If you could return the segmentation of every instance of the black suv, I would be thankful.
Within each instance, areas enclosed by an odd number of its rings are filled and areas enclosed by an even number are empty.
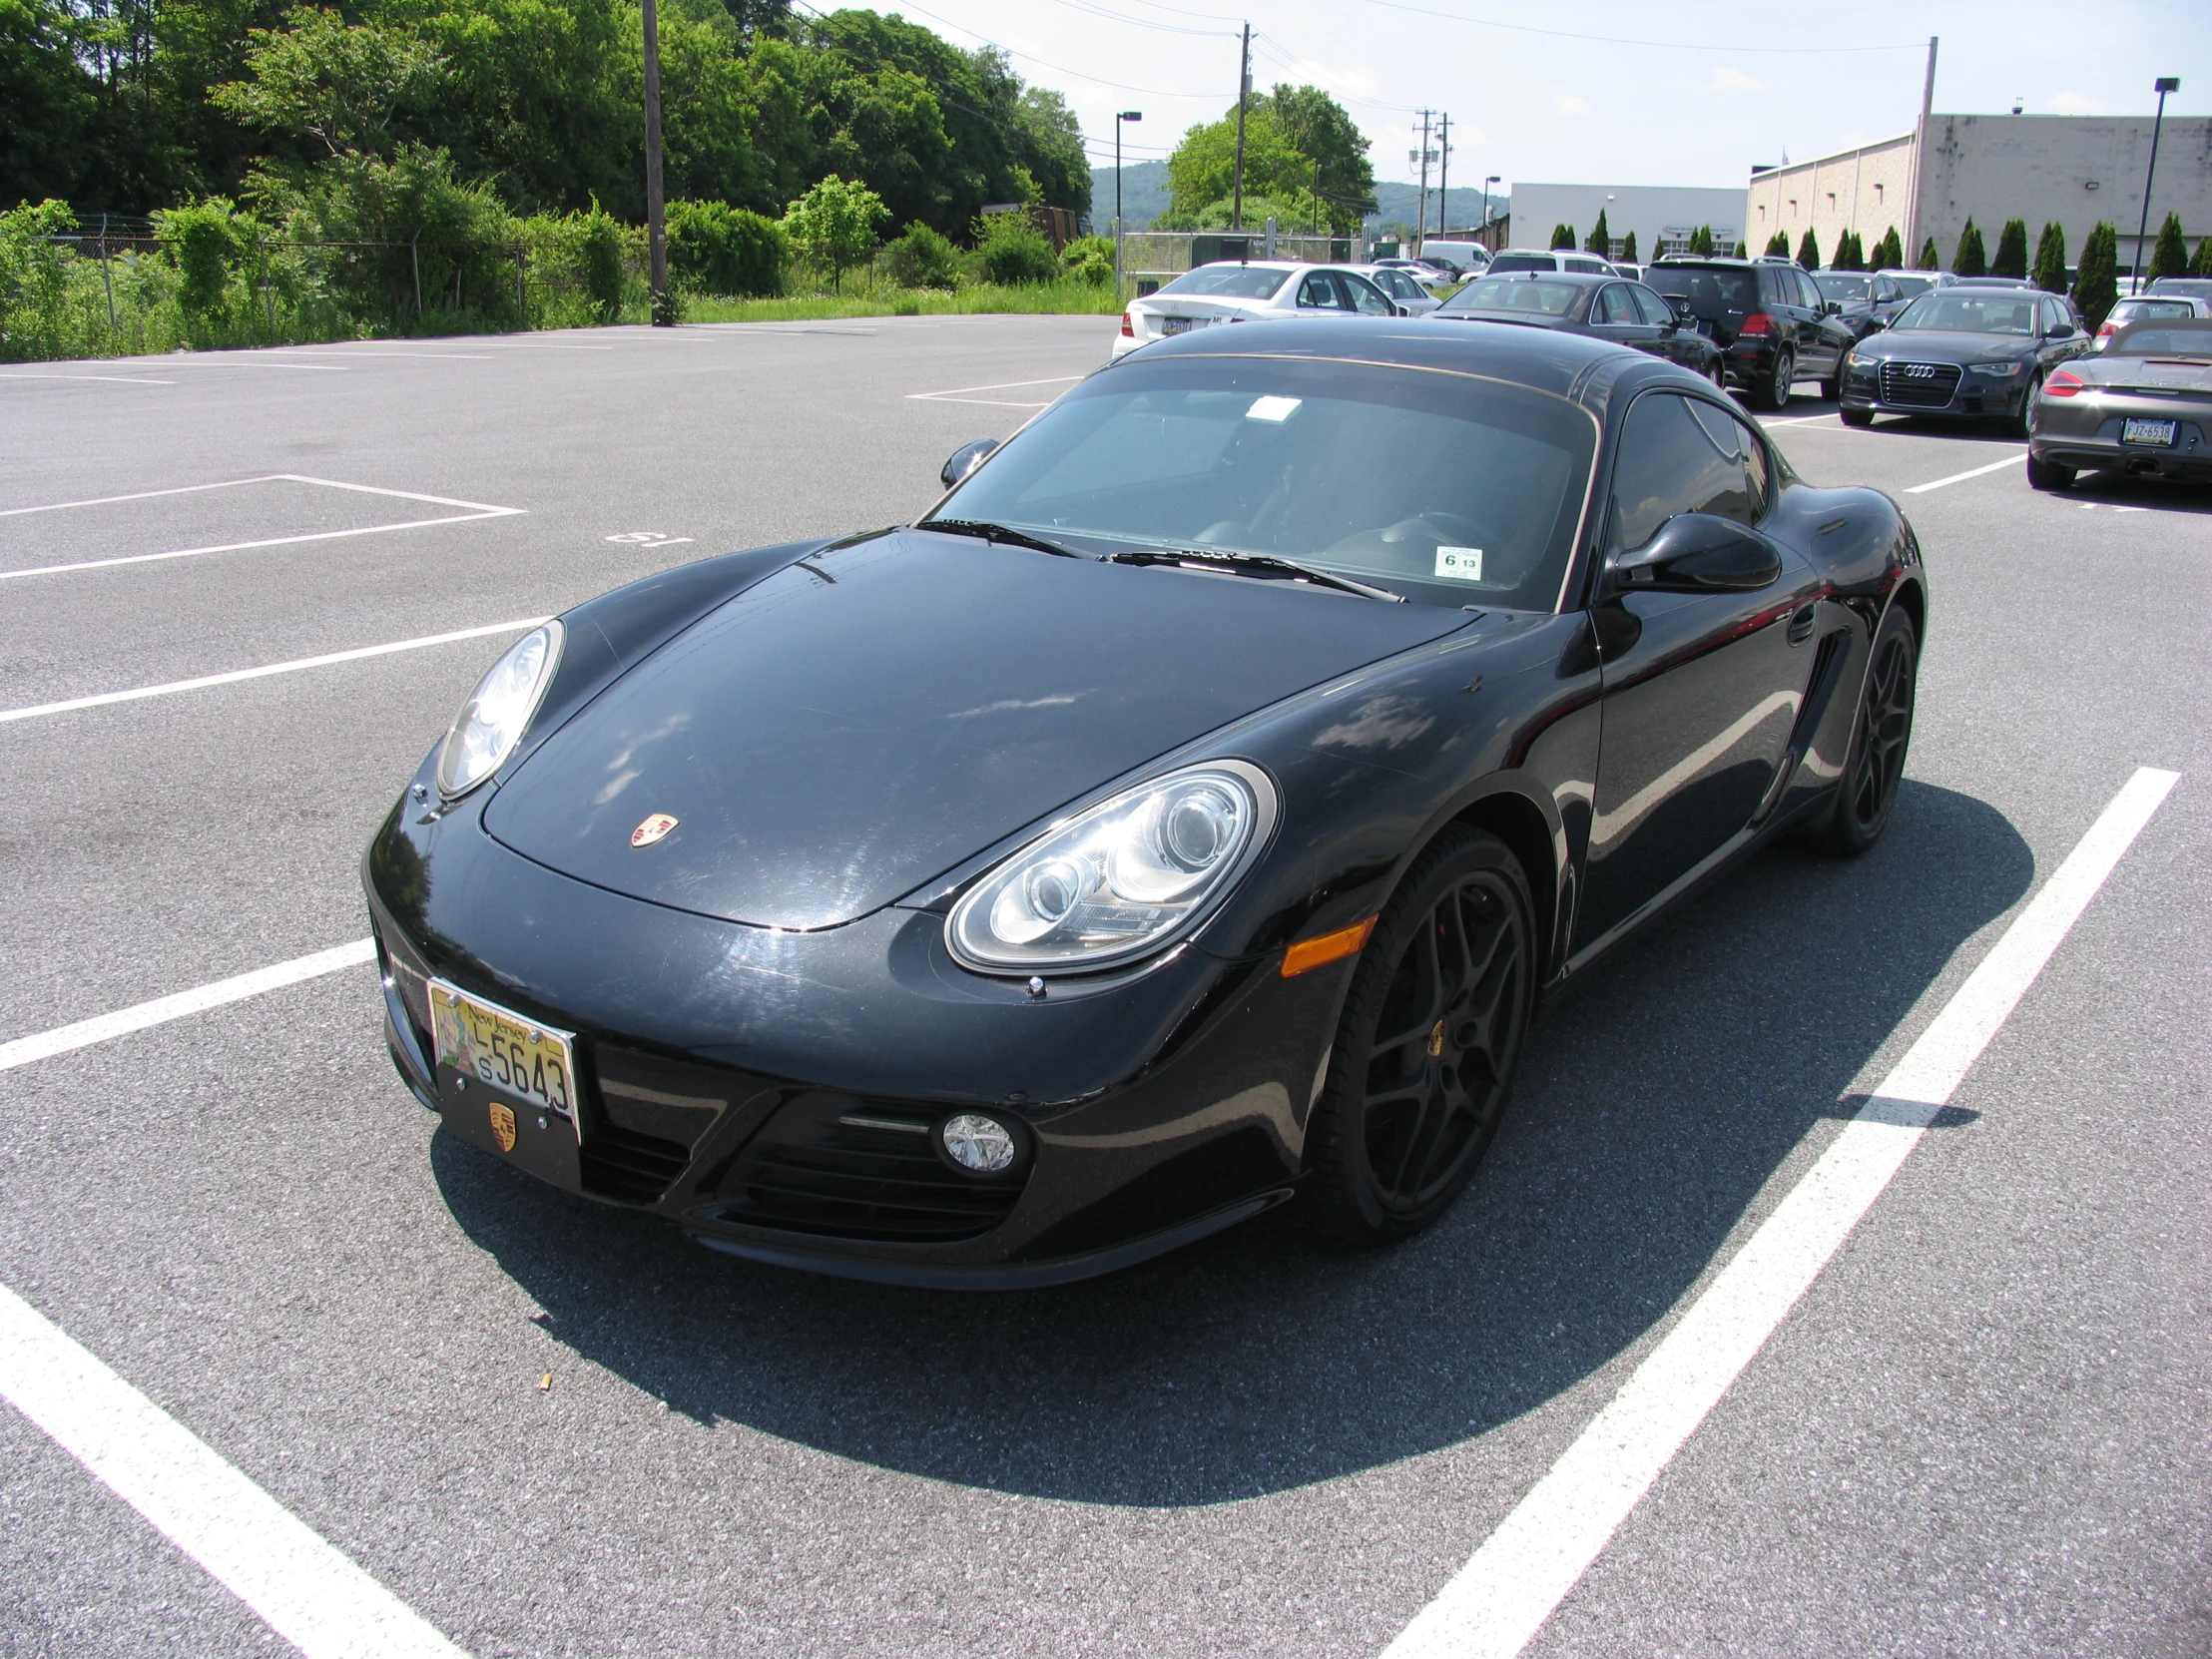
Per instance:
[[[1823,298],[1807,274],[1792,263],[1711,258],[1666,258],[1645,268],[1644,281],[1689,313],[1723,350],[1727,381],[1745,387],[1753,403],[1770,411],[1785,408],[1797,377],[1818,378],[1824,398],[1837,398],[1842,360],[1854,341],[1854,330],[1839,318],[1839,304]]]

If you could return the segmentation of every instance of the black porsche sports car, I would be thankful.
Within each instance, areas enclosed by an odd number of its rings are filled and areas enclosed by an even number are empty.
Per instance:
[[[1892,815],[1909,740],[1929,589],[1912,527],[1882,493],[1810,486],[1712,384],[1641,352],[1572,334],[1376,319],[1317,329],[1288,322],[1163,340],[1092,375],[1003,445],[973,444],[946,466],[947,495],[916,524],[709,558],[613,591],[526,635],[487,673],[374,837],[363,864],[395,1064],[449,1132],[571,1192],[660,1214],[715,1247],[767,1261],[917,1285],[1038,1285],[1104,1271],[1213,1232],[1302,1192],[1320,1221],[1355,1240],[1385,1241],[1429,1224],[1461,1189],[1497,1130],[1534,1005],[1629,931],[1765,839],[1793,830],[1842,854],[1869,846]]]

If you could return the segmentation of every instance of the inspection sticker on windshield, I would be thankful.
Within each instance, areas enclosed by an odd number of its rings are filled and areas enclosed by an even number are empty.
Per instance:
[[[1435,578],[1464,581],[1480,581],[1482,577],[1482,550],[1478,548],[1451,546],[1439,546],[1436,550],[1434,572]]]
[[[1247,418],[1275,422],[1280,422],[1286,419],[1301,405],[1302,399],[1277,395],[1266,395],[1256,399],[1247,411]]]

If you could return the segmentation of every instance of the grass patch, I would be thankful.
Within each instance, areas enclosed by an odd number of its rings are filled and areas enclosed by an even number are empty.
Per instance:
[[[950,290],[883,287],[843,294],[832,293],[763,299],[686,296],[683,318],[689,322],[775,321],[826,320],[882,316],[1004,313],[1118,315],[1123,307],[1111,288],[1079,281],[1015,285],[981,284]]]

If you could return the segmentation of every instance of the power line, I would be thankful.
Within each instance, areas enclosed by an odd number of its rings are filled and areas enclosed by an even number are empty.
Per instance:
[[[1413,115],[1419,113],[1416,107],[1400,106],[1351,91],[1333,77],[1297,55],[1293,49],[1272,37],[1256,30],[1255,41],[1265,41],[1272,49],[1275,62],[1282,68],[1295,75],[1301,75],[1329,86],[1337,95],[1349,101],[1399,114]]]
[[[901,0],[902,9],[920,15],[1004,53],[1064,75],[1095,84],[1154,97],[1195,99],[1208,102],[1224,95],[1198,94],[1137,86],[1109,80],[1066,68],[1026,53],[1005,47],[965,27],[911,4],[909,0]]]
[[[1808,55],[1825,55],[1897,51],[1926,51],[1926,40],[1903,44],[1835,47],[1794,47],[1748,46],[1731,41],[1724,50],[1710,41],[1694,42],[1667,41],[1595,35],[1500,21],[1413,4],[1406,0],[1367,0],[1367,4],[1487,28],[1580,41],[1682,51]]]
[[[1058,3],[1077,11],[1126,25],[1180,35],[1207,38],[1222,38],[1230,31],[1215,29],[1195,29],[1173,24],[1160,23],[1109,10],[1088,0],[1057,0]]]

